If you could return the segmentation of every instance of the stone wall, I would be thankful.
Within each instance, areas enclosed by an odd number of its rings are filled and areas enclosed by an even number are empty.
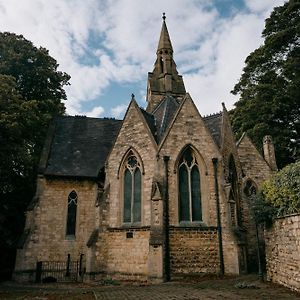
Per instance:
[[[219,262],[218,245],[217,230],[213,228],[212,229],[206,228],[174,228],[170,228],[170,258],[171,276],[187,274],[196,274],[198,273],[215,274],[219,272]]]
[[[267,266],[267,279],[274,282],[284,285],[299,292],[300,292],[300,214],[279,218],[275,220],[273,226],[265,231],[266,252]]]
[[[244,192],[246,186],[248,181],[251,181],[256,188],[258,190],[263,182],[269,178],[273,173],[269,166],[262,156],[251,141],[245,133],[240,140],[238,144],[238,152],[244,176],[243,178],[242,189],[243,215],[243,223],[246,229],[247,248],[248,264],[248,271],[258,271],[257,250],[257,239],[256,234],[255,223],[251,215],[251,208],[253,200],[247,196]],[[263,239],[263,234],[262,230],[259,230],[259,234],[261,249],[261,253],[264,254]],[[264,255],[262,255],[263,260]]]
[[[188,145],[192,146],[197,158],[200,173],[201,191],[202,219],[206,226],[216,226],[216,206],[215,197],[214,174],[212,158],[217,157],[220,159],[220,153],[211,136],[205,126],[203,120],[199,114],[191,98],[187,97],[180,110],[170,130],[160,146],[159,153],[160,157],[166,156],[170,156],[169,165],[169,213],[170,225],[178,226],[179,222],[178,197],[178,160],[183,149]]]
[[[227,198],[223,188],[224,183],[223,168],[224,163],[220,152],[211,135],[206,128],[202,118],[196,108],[191,98],[188,97],[183,104],[167,136],[160,147],[159,152],[160,156],[166,155],[170,156],[169,167],[169,214],[171,226],[179,226],[178,205],[178,175],[176,171],[180,151],[188,144],[192,145],[195,148],[199,158],[199,164],[201,176],[201,196],[203,219],[203,225],[210,227],[217,227],[216,201],[214,173],[212,158],[219,158],[218,171],[219,194],[220,200],[220,209],[223,231],[223,243],[225,272],[229,274],[234,274],[239,273],[237,245],[233,235],[230,230]],[[236,147],[232,139],[231,143],[228,142],[228,148]],[[178,247],[181,247],[179,242]]]
[[[273,173],[269,166],[248,137],[244,135],[239,142],[238,147],[238,153],[243,171],[244,175],[244,180],[250,179],[254,181],[257,186],[261,186],[262,182],[269,178]]]
[[[141,216],[141,226],[150,226],[151,218],[151,203],[152,179],[155,171],[156,155],[156,145],[154,139],[153,139],[142,114],[136,103],[133,101],[129,106],[117,139],[108,159],[106,174],[106,184],[110,184],[109,199],[108,226],[113,227],[119,227],[123,226],[123,196],[122,192],[123,182],[123,174],[122,163],[130,148],[138,158],[141,164],[142,180],[142,201],[141,205],[142,209]]]
[[[95,205],[97,194],[97,184],[91,181],[65,180],[67,179],[59,180],[46,179],[42,177],[38,181],[39,199],[33,210],[28,212],[28,215],[25,229],[31,231],[25,242],[22,249],[18,250],[15,267],[15,275],[26,272],[30,274],[34,273],[37,261],[66,261],[68,254],[71,254],[71,260],[78,260],[82,253],[85,258],[87,249],[86,244],[95,226]],[[75,237],[70,237],[66,236],[66,221],[68,205],[68,194],[75,189],[78,196],[76,223],[76,232]]]
[[[101,233],[101,237],[98,242],[101,249],[97,257],[98,262],[102,267],[98,271],[106,275],[116,279],[147,279],[148,273],[149,238],[150,233],[148,228],[114,229],[110,228],[108,231]]]

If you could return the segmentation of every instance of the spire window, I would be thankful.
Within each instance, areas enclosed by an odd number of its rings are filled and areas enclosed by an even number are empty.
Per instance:
[[[160,73],[164,73],[164,61],[162,57],[161,56],[159,60],[160,64]]]

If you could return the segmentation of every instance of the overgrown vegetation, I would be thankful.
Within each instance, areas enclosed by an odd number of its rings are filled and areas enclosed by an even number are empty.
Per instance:
[[[300,213],[300,161],[287,166],[277,173],[264,183],[260,192],[254,199],[253,214],[258,224],[266,221],[267,225],[271,223],[273,218],[276,217],[287,215],[295,213]]]

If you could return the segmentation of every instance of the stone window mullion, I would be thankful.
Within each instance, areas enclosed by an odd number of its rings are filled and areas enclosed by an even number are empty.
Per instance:
[[[191,171],[190,167],[187,167],[188,175],[188,182],[189,198],[189,220],[192,221],[192,217],[193,213],[192,212],[193,209],[192,204],[192,197],[191,180]]]
[[[138,161],[136,156],[130,151],[125,162],[125,167],[123,181],[123,205],[124,209],[123,218],[123,223],[130,225],[130,224],[139,223],[141,220],[141,175],[140,164]]]
[[[134,194],[135,190],[134,192],[135,187],[134,176],[134,170],[130,170],[131,174],[131,179],[132,177],[131,184],[131,223],[133,222],[134,218]]]

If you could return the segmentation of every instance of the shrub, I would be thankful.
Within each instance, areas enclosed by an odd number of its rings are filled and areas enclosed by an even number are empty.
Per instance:
[[[269,180],[265,181],[260,192],[255,196],[253,208],[252,206],[253,215],[257,223],[261,223],[266,222],[270,224],[273,218],[294,213],[300,213],[300,161],[289,165],[280,171],[272,176]]]
[[[300,212],[300,161],[289,165],[284,168],[273,176],[263,184],[262,191],[263,196],[266,202],[273,206],[277,211],[277,216],[280,216],[288,214],[296,213]]]

